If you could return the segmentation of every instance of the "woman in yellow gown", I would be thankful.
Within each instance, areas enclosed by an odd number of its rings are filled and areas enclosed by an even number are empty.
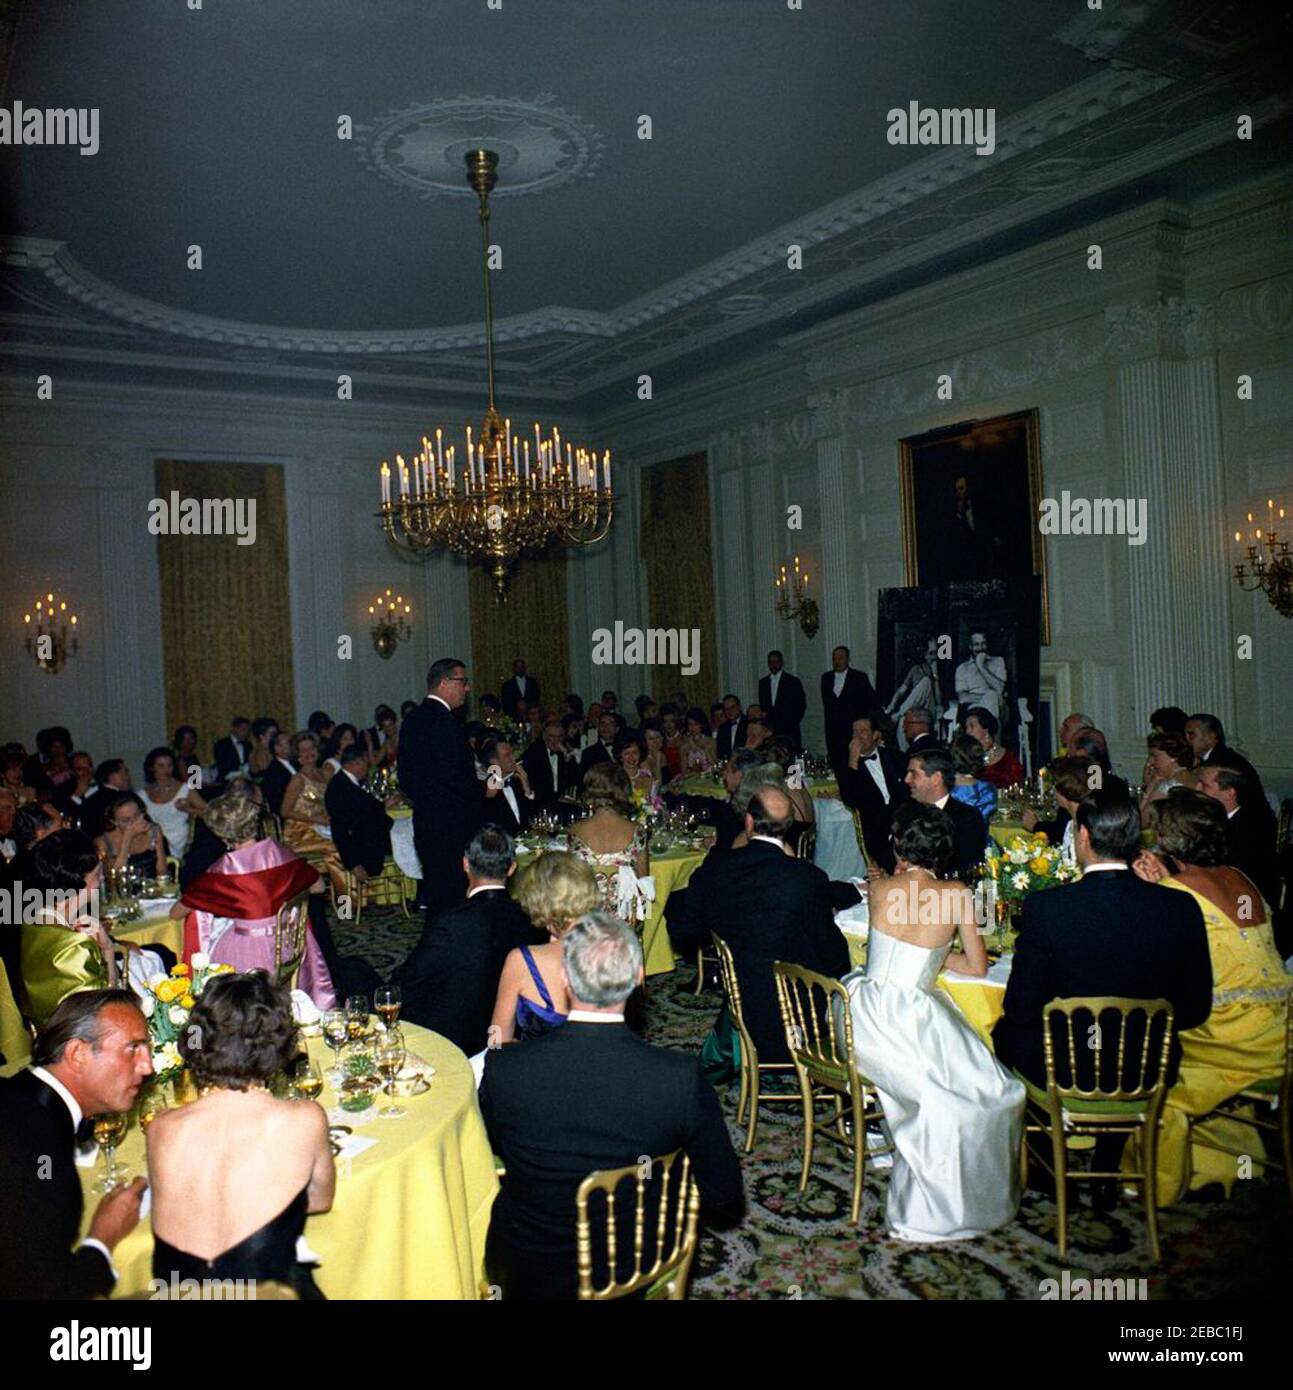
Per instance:
[[[292,756],[299,769],[285,789],[282,802],[283,843],[327,873],[336,895],[345,892],[345,871],[331,836],[330,821],[325,805],[325,795],[328,779],[319,765],[319,742],[313,733],[307,731],[294,734],[292,741]]]
[[[1190,1191],[1218,1182],[1228,1194],[1239,1175],[1239,1153],[1264,1157],[1260,1130],[1224,1117],[1193,1126],[1194,1136],[1203,1135],[1235,1152],[1225,1153],[1190,1140],[1190,1120],[1205,1115],[1258,1080],[1281,1076],[1284,1064],[1288,997],[1293,985],[1274,944],[1270,909],[1255,886],[1239,870],[1226,866],[1225,813],[1218,802],[1196,791],[1178,790],[1152,805],[1159,845],[1177,864],[1170,875],[1156,856],[1144,853],[1134,866],[1140,876],[1195,898],[1204,918],[1213,970],[1213,1008],[1201,1026],[1181,1032],[1182,1058],[1177,1081],[1167,1094],[1159,1137],[1157,1163],[1158,1205],[1170,1207]],[[1129,1151],[1128,1163],[1139,1156]]]
[[[33,854],[43,883],[64,895],[57,901],[51,896],[45,905],[30,914],[24,913],[20,943],[21,1002],[25,1015],[41,1029],[64,997],[78,991],[120,987],[113,943],[105,929],[90,913],[91,895],[102,886],[103,870],[92,842],[79,832],[67,830],[53,833],[37,845]]]

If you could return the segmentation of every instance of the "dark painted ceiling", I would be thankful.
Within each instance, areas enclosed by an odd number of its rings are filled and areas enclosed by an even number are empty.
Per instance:
[[[1001,249],[1028,228],[1059,223],[1079,204],[1109,206],[1252,178],[1287,157],[1287,97],[1270,40],[1286,9],[1188,0],[1087,9],[1069,0],[806,0],[799,11],[778,0],[504,0],[500,11],[470,0],[210,0],[197,12],[177,0],[0,0],[0,39],[9,49],[4,105],[98,108],[100,149],[92,159],[67,148],[0,148],[0,236],[9,239],[0,322],[2,364],[67,351],[81,374],[181,381],[183,373],[276,389],[347,368],[382,377],[389,392],[468,385],[479,377],[482,307],[475,203],[462,175],[461,150],[483,140],[503,156],[491,231],[505,258],[494,283],[502,381],[521,395],[596,405],[641,371],[694,369],[839,309]],[[886,111],[909,104],[993,108],[998,143],[994,155],[888,143]],[[1241,95],[1259,116],[1259,137],[1240,159],[1220,123]],[[788,272],[783,247],[794,238],[805,246],[805,270]],[[203,270],[186,268],[186,247],[202,246]],[[355,122],[353,140],[336,138],[341,115]],[[652,118],[652,139],[637,138],[641,115]]]

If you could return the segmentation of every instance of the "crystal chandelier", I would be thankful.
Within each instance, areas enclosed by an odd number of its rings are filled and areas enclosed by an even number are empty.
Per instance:
[[[385,460],[381,466],[381,521],[388,539],[403,551],[424,558],[435,550],[446,550],[470,560],[478,559],[488,567],[500,602],[505,601],[511,572],[522,552],[537,552],[551,545],[582,546],[600,541],[609,531],[615,500],[610,488],[610,455],[563,442],[556,427],[546,439],[539,424],[533,424],[533,439],[500,416],[494,400],[493,306],[489,265],[489,194],[497,182],[497,153],[476,149],[465,156],[469,183],[479,198],[484,283],[488,404],[478,437],[466,426],[464,455],[456,456],[456,443],[446,448],[443,428],[436,428],[408,461],[396,454],[394,470]]]

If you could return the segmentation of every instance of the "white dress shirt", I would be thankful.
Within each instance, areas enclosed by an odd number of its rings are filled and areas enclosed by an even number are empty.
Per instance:
[[[607,1013],[576,1009],[567,1014],[567,1022],[604,1023],[624,1023],[624,1013]]]
[[[878,789],[886,806],[890,803],[891,797],[878,751],[859,759],[859,765],[865,767]]]
[[[782,675],[782,671],[770,674],[769,682],[770,698],[770,703],[775,704],[779,687],[779,683]]]
[[[833,694],[838,698],[842,693],[847,678],[849,667],[842,672],[837,672],[834,674],[833,687]]]

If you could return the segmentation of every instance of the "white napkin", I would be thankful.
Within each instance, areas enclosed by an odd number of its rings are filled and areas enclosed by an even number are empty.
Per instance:
[[[294,1020],[297,1024],[311,1025],[318,1022],[321,1017],[320,1011],[307,993],[297,989],[291,992],[292,1011]]]

